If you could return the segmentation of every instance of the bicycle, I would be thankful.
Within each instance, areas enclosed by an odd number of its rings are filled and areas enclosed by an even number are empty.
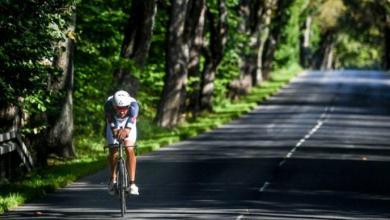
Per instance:
[[[118,148],[118,156],[115,169],[116,175],[117,184],[115,186],[114,190],[115,194],[119,196],[121,213],[121,216],[124,217],[127,208],[126,201],[127,192],[128,184],[128,176],[126,164],[126,160],[123,156],[124,154],[123,152],[124,148],[123,144],[123,140],[119,140],[119,144],[114,145],[114,147]]]

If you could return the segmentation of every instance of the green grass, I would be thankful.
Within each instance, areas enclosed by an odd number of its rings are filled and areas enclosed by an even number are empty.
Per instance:
[[[98,171],[106,166],[106,153],[103,148],[104,142],[100,134],[99,138],[81,138],[75,141],[78,154],[77,158],[69,161],[61,161],[57,159],[49,160],[49,167],[43,170],[38,170],[30,173],[22,179],[18,181],[10,183],[2,183],[0,186],[0,213],[2,213],[24,203],[36,198],[43,197],[58,188],[63,187],[81,177]],[[156,127],[150,119],[144,119],[139,124],[140,137],[138,143],[137,154],[144,154],[158,149],[162,147],[199,134],[217,127],[230,121],[251,110],[267,98],[276,92],[301,70],[296,66],[290,69],[277,71],[273,73],[268,81],[262,83],[260,86],[253,88],[249,94],[237,101],[227,101],[215,107],[214,112],[203,115],[194,120],[190,120],[173,129],[165,129]]]

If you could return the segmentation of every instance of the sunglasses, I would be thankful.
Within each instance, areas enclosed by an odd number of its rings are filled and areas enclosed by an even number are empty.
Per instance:
[[[120,111],[124,111],[128,110],[128,106],[121,107],[115,106],[115,110]]]

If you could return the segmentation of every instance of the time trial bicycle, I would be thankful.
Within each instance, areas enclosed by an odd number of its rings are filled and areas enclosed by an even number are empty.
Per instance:
[[[114,185],[114,191],[115,193],[118,197],[120,201],[120,212],[122,217],[124,217],[127,209],[127,205],[126,198],[128,193],[127,190],[129,185],[126,159],[124,156],[125,153],[123,152],[125,148],[124,144],[124,140],[118,140],[119,144],[116,144],[112,146],[118,148],[118,155],[116,164],[115,168],[116,176],[116,183],[118,183]]]

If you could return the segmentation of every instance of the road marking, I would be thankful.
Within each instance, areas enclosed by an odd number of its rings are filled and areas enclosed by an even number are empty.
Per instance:
[[[240,220],[244,218],[244,215],[239,215],[236,219],[236,220]]]
[[[269,184],[269,183],[267,180],[259,190],[261,192],[265,191]]]
[[[324,110],[316,124],[303,138],[299,140],[293,148],[292,148],[278,165],[278,168],[282,167],[287,161],[287,159],[292,157],[292,156],[296,151],[298,147],[299,147],[305,142],[315,133],[320,129],[326,119],[326,118],[329,114],[329,112],[333,112],[334,110],[334,106],[331,107],[327,106]],[[267,180],[259,190],[259,192],[264,192],[269,185],[271,183],[268,181]]]
[[[240,220],[245,218],[245,216],[246,215],[242,214],[238,216],[237,216],[236,220]],[[249,215],[250,213],[249,214],[249,209],[246,209],[245,212],[247,212],[245,213]]]

